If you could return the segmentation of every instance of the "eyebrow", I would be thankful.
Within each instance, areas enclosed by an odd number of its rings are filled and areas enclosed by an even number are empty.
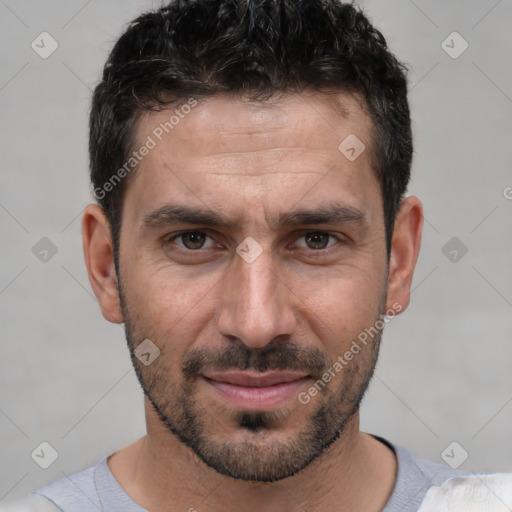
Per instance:
[[[161,207],[156,210],[145,215],[142,222],[145,229],[157,228],[182,223],[213,227],[221,227],[230,230],[235,230],[241,228],[241,221],[230,219],[210,209],[176,204],[169,204]],[[325,203],[317,207],[309,209],[301,209],[279,213],[276,218],[270,219],[269,223],[272,230],[278,230],[286,226],[291,226],[321,224],[367,223],[367,217],[362,211],[355,207],[339,203]]]

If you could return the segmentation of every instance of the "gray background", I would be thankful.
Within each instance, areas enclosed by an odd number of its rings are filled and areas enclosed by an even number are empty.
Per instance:
[[[378,370],[362,409],[362,430],[380,434],[424,457],[440,461],[443,450],[455,440],[460,444],[449,454],[460,462],[466,449],[470,456],[462,465],[463,469],[512,471],[512,239],[512,190],[511,157],[511,38],[512,4],[510,0],[452,1],[373,0],[360,2],[400,59],[410,65],[411,102],[415,139],[415,158],[410,192],[423,199],[426,219],[410,308],[387,326]],[[58,477],[86,467],[145,433],[141,395],[127,352],[122,327],[104,321],[88,282],[81,247],[80,218],[84,206],[91,201],[87,171],[87,115],[90,97],[110,47],[128,21],[157,1],[28,1],[0,0],[0,107],[1,111],[0,260],[0,378],[0,500],[11,500]],[[31,453],[44,440],[57,450],[59,458],[45,471],[32,460]],[[42,59],[30,46],[42,31],[48,31],[60,46],[48,59]],[[455,60],[440,45],[455,30],[470,44],[467,50]],[[44,264],[31,249],[44,236],[59,250]],[[458,261],[452,262],[441,250],[453,236],[460,241],[444,252],[457,250]],[[448,41],[457,51],[461,40]],[[461,258],[462,243],[469,251]]]

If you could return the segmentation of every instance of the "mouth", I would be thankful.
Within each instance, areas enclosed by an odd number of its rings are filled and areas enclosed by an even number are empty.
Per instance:
[[[245,410],[263,410],[277,407],[296,395],[298,391],[310,378],[308,374],[286,371],[256,372],[235,370],[223,372],[210,372],[203,375],[203,379],[209,387],[213,389],[217,395],[229,403]]]

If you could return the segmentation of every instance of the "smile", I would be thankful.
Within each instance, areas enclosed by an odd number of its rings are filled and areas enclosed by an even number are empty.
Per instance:
[[[309,379],[308,375],[295,372],[274,372],[258,373],[243,371],[231,371],[227,372],[210,373],[203,375],[205,382],[222,398],[232,405],[249,410],[256,410],[269,409],[280,405],[296,395],[299,390]]]

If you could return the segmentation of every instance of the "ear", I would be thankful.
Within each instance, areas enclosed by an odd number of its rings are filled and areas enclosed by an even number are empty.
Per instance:
[[[111,236],[110,226],[102,210],[98,205],[90,204],[85,208],[82,220],[82,235],[84,256],[90,283],[100,306],[103,317],[113,323],[122,323],[123,320],[117,285],[118,281],[115,268],[113,254],[113,246]]]
[[[400,313],[408,307],[410,299],[410,290],[414,271],[421,244],[421,236],[423,224],[423,210],[421,201],[416,196],[409,196],[401,202],[399,211],[395,220],[389,264],[388,282],[387,309],[398,309],[392,305],[397,303],[401,306]]]

